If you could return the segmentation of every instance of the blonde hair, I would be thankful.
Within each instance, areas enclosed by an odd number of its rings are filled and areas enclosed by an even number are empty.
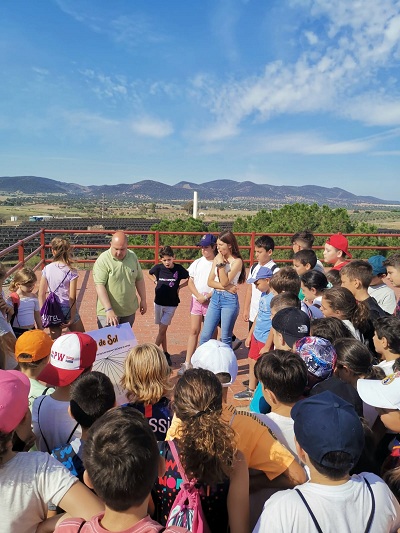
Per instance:
[[[9,287],[11,291],[16,291],[20,285],[23,285],[31,283],[37,282],[37,277],[35,272],[31,268],[25,267],[20,270],[16,272],[11,282]]]
[[[127,390],[127,397],[130,402],[142,402],[145,404],[155,404],[169,391],[173,388],[170,381],[170,375],[171,371],[164,354],[162,350],[154,344],[150,343],[146,343],[136,346],[130,350],[125,361],[125,371],[121,381],[121,386]]]
[[[60,261],[66,264],[67,266],[72,267],[73,263],[73,259],[70,242],[68,239],[58,237],[54,237],[51,242],[50,245],[54,255],[53,257],[53,261]]]

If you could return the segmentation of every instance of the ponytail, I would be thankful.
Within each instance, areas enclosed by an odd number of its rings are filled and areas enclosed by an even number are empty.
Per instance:
[[[53,254],[53,261],[60,261],[64,263],[71,268],[73,264],[73,259],[71,251],[70,241],[67,239],[58,237],[54,237],[50,243]]]
[[[353,324],[355,328],[359,329],[363,334],[370,329],[370,311],[368,305],[362,301],[357,303],[356,307],[350,320]]]
[[[236,453],[235,434],[232,428],[221,419],[222,411],[222,386],[215,374],[207,370],[201,369],[191,369],[184,373],[176,385],[174,396],[173,409],[176,415],[182,421],[182,426],[178,434],[178,448],[181,461],[186,474],[189,479],[196,479],[203,483],[210,485],[221,482],[228,478],[231,473]]]

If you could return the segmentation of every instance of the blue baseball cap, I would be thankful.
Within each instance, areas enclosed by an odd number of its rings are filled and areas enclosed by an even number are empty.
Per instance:
[[[251,284],[258,280],[263,279],[267,279],[272,278],[273,274],[272,270],[267,267],[260,267],[255,276],[256,277],[248,278],[247,283]]]
[[[364,447],[364,431],[360,420],[353,406],[328,390],[320,394],[301,400],[295,404],[291,411],[291,416],[294,421],[294,432],[299,445],[305,450],[311,459],[324,466],[335,469],[336,465],[324,457],[330,452],[344,452],[349,454],[348,471],[356,464]]]
[[[387,260],[384,256],[380,255],[377,255],[373,256],[368,259],[368,263],[372,266],[374,276],[377,276],[381,274],[387,274],[387,270],[383,263]]]
[[[215,245],[217,241],[217,238],[213,235],[209,233],[210,234],[204,234],[199,243],[197,243],[197,246],[204,247]]]

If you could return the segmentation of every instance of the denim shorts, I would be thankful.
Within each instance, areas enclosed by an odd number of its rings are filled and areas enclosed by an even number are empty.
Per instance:
[[[64,316],[65,322],[66,324],[70,319],[71,313],[71,309],[69,305],[61,305],[61,309]],[[73,324],[80,320],[81,317],[80,316],[78,312],[78,310],[76,310],[75,318]]]

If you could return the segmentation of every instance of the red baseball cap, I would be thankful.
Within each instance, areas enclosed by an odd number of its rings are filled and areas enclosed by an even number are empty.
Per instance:
[[[342,234],[338,233],[331,236],[327,239],[326,243],[341,251],[345,253],[348,258],[352,258],[352,254],[348,251],[348,241],[346,237]]]
[[[55,340],[52,346],[50,356],[50,362],[39,375],[38,379],[50,385],[63,387],[69,385],[79,377],[83,372],[91,367],[95,361],[97,350],[97,343],[93,338],[84,333],[68,333]]]

